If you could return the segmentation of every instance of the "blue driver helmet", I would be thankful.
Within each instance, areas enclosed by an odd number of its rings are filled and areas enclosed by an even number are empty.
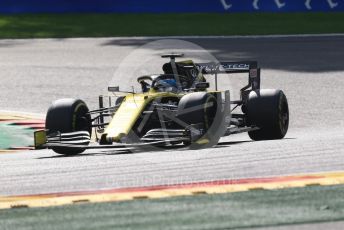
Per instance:
[[[177,83],[175,79],[162,79],[164,80],[159,80],[156,84],[157,87],[159,91],[178,91]]]

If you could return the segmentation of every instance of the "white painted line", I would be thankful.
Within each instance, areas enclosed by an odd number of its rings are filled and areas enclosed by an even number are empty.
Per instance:
[[[255,38],[253,39],[260,38],[297,38],[318,37],[344,37],[344,33],[335,33],[331,34],[302,34],[278,35],[280,34],[274,35],[242,35],[210,36],[145,36],[123,37],[105,37],[101,39],[114,39],[119,40],[132,39],[136,40],[155,39],[227,39],[248,38]],[[76,39],[90,39],[88,38],[73,38]]]
[[[122,37],[93,37],[71,38],[58,39],[54,38],[37,38],[31,39],[33,38],[27,39],[23,38],[17,39],[0,39],[0,43],[4,43],[14,41],[55,41],[53,42],[60,41],[64,41],[73,40],[77,41],[96,40],[144,40],[167,39],[239,39],[246,39],[275,38],[301,38],[324,37],[344,37],[344,33],[332,33],[328,34],[290,34],[282,35],[284,34],[270,35],[237,35],[215,36],[198,36],[200,35],[194,36],[144,36]]]

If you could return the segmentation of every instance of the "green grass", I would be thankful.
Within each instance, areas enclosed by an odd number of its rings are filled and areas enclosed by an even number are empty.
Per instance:
[[[76,37],[98,37],[121,36],[158,36],[181,35],[259,35],[272,34],[339,33],[344,33],[344,13],[282,13],[284,14],[264,13],[206,14],[201,14],[29,14],[7,15],[0,15],[0,38],[46,38],[51,37],[55,38]]]
[[[17,230],[28,229],[42,230],[49,229],[84,229],[153,229],[225,229],[270,226],[335,221],[344,220],[344,185],[338,186],[328,186],[324,187],[318,186],[267,191],[267,190],[232,193],[217,195],[201,195],[148,200],[139,200],[124,202],[88,204],[83,204],[44,208],[21,208],[9,210],[0,210],[0,229],[13,229]]]
[[[13,147],[18,147],[29,146],[33,144],[33,131],[34,130],[23,127],[4,123],[0,123],[0,150],[3,149],[7,149]]]

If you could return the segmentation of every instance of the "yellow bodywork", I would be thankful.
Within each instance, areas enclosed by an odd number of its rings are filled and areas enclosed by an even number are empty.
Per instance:
[[[46,144],[47,140],[46,131],[44,130],[39,130],[34,132],[34,145],[37,150],[39,148],[45,144]]]
[[[134,94],[128,94],[125,98],[116,112],[113,117],[110,123],[106,129],[104,134],[107,134],[107,139],[116,142],[120,142],[121,138],[127,136],[146,107],[151,101],[157,98],[166,97],[181,97],[185,94],[177,94],[169,92],[156,92],[151,89],[148,93]]]

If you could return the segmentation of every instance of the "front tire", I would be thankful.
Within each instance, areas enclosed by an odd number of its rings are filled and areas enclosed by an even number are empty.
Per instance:
[[[219,138],[216,137],[216,135],[212,135],[210,131],[217,113],[217,100],[215,96],[206,92],[193,92],[195,93],[188,94],[182,97],[178,105],[177,118],[183,122],[189,125],[194,125],[204,130],[204,135],[197,140],[192,143],[184,142],[185,145],[193,145],[189,147],[196,148],[202,148],[212,146],[217,143]]]
[[[260,129],[248,132],[249,137],[253,140],[265,140],[282,139],[286,134],[288,130],[289,124],[289,109],[287,99],[285,95],[282,90],[264,89],[250,92],[247,103],[247,121],[248,125],[252,126],[256,126]]]
[[[78,131],[87,131],[91,137],[92,130],[91,123],[91,117],[89,113],[88,115],[89,110],[86,104],[82,100],[66,98],[67,99],[61,99],[54,101],[48,110],[46,117],[46,123],[47,135],[52,134],[57,132],[66,133]],[[81,153],[86,150],[82,148],[55,147],[52,148],[52,149],[55,153],[67,155],[73,155]]]

